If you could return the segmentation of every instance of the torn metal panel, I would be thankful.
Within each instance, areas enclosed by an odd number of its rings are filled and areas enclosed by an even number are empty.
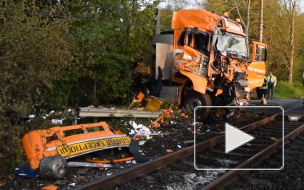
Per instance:
[[[85,162],[68,162],[68,167],[86,167],[101,168],[108,168],[113,166],[110,164],[93,163]]]
[[[38,168],[40,163],[43,158],[58,155],[60,155],[66,159],[81,155],[100,150],[105,149],[121,147],[129,147],[131,139],[120,131],[115,131],[105,122],[101,122],[97,123],[85,124],[61,127],[53,127],[47,130],[35,130],[28,133],[23,137],[22,142],[25,152],[30,163],[31,168],[34,169]]]

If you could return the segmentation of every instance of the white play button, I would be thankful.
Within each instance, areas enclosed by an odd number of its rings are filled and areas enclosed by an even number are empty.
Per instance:
[[[226,130],[225,137],[225,153],[227,153],[244,144],[254,139],[254,137],[248,134],[247,134],[240,130],[232,126],[227,123],[225,123],[225,132]]]

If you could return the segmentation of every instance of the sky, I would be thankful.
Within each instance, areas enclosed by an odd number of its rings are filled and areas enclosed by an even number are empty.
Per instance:
[[[296,0],[300,3],[299,7],[300,5],[300,12],[303,13],[304,13],[304,0]],[[189,5],[186,7],[184,8],[187,9],[196,8],[192,5],[191,5],[192,4],[196,1],[194,0],[187,0],[187,4],[188,2],[190,5]],[[168,2],[172,2],[170,0],[166,0],[166,1],[160,4],[160,7],[165,7]]]
[[[299,0],[300,2],[300,9],[303,14],[304,11],[304,1],[303,0]]]
[[[187,9],[196,8],[190,4],[194,4],[195,0],[187,0],[187,7],[184,8]],[[170,3],[173,1],[167,0],[163,1],[165,2],[160,3],[160,7],[164,7],[168,4],[166,3]]]

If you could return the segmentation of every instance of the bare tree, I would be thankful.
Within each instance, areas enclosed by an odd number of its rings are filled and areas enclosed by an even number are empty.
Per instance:
[[[251,1],[249,0],[247,0],[247,2],[244,0],[242,1],[243,7],[247,7],[246,10],[246,24],[243,18],[241,13],[240,12],[239,7],[236,1],[234,0],[233,0],[234,6],[234,7],[237,11],[238,15],[240,18],[243,25],[245,29],[245,32],[247,40],[248,42],[248,34],[250,23],[250,7]]]
[[[285,63],[288,69],[288,82],[291,83],[293,82],[293,69],[294,65],[295,45],[294,41],[295,33],[295,24],[296,10],[299,5],[299,0],[282,0],[283,8],[284,10],[287,14],[287,38],[285,42],[286,44],[287,42],[288,50],[284,53],[285,59],[286,57],[287,62]],[[283,18],[279,16],[280,19],[282,23],[284,23]]]
[[[264,5],[263,0],[260,0],[260,20],[259,35],[259,41],[262,42],[263,38],[263,19]]]

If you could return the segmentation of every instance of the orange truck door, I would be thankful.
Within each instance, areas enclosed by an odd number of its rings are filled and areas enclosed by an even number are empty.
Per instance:
[[[266,72],[267,49],[267,44],[255,41],[252,41],[249,46],[249,50],[250,56],[249,54],[249,59],[251,62],[248,67],[248,81],[249,87],[251,90],[257,87],[258,87],[262,86]]]

